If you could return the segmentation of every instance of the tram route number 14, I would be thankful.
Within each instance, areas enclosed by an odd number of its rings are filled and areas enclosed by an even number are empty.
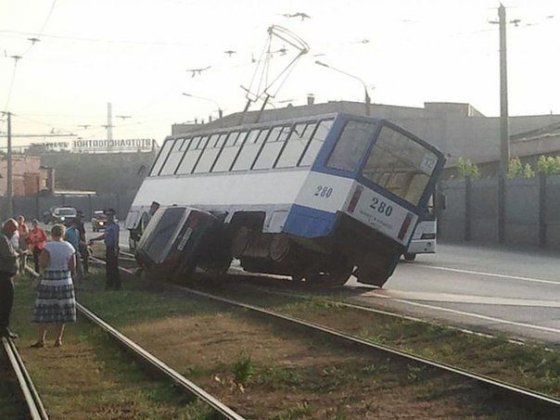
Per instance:
[[[391,205],[387,205],[384,201],[379,200],[377,197],[373,197],[372,200],[371,204],[368,206],[373,210],[378,210],[376,211],[389,217],[392,213],[393,212],[393,208]]]
[[[323,198],[328,198],[332,195],[333,191],[333,187],[318,185],[314,194],[314,196],[320,197]]]

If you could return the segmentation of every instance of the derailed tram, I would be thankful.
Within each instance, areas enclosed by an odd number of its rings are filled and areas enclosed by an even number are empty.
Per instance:
[[[134,200],[125,227],[133,229],[154,200],[162,204],[145,230],[136,252],[138,261],[148,268],[178,279],[188,275],[197,266],[217,273],[226,271],[233,258],[238,258],[245,271],[287,275],[298,281],[336,285],[344,284],[353,273],[361,282],[381,287],[392,274],[399,258],[405,251],[419,219],[427,210],[427,204],[446,160],[440,151],[412,134],[383,119],[338,113],[201,131],[167,138]]]

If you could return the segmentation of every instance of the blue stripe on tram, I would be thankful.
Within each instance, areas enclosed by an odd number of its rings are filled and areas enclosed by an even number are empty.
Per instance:
[[[333,231],[336,220],[336,214],[334,213],[328,212],[294,204],[291,209],[282,232],[308,238],[327,236]]]

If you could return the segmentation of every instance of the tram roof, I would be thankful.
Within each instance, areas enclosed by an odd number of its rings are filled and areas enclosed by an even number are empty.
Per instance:
[[[261,122],[251,122],[235,124],[228,126],[222,126],[218,127],[212,126],[203,126],[195,128],[191,131],[187,131],[173,135],[167,136],[166,139],[172,139],[183,138],[196,135],[227,132],[238,129],[239,130],[252,128],[267,127],[289,123],[291,124],[301,122],[321,120],[322,119],[335,118],[339,116],[349,117],[363,120],[365,119],[378,122],[383,121],[389,121],[384,118],[373,117],[364,115],[339,112],[329,112],[331,113],[318,114],[273,120],[268,120]]]

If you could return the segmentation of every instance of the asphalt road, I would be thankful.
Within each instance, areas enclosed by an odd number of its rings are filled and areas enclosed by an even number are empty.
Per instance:
[[[536,249],[530,250],[519,250],[473,245],[446,245],[439,243],[436,254],[418,256],[415,262],[401,262],[393,275],[381,290],[358,282],[353,278],[346,284],[355,294],[354,298],[361,303],[379,305],[415,316],[437,320],[463,328],[495,334],[503,333],[508,336],[526,340],[535,340],[560,345],[560,255]],[[121,224],[120,241],[121,249],[128,249],[128,232]],[[91,225],[87,223],[88,238],[102,234],[91,232]]]
[[[560,255],[536,250],[512,250],[470,245],[440,245],[435,255],[419,255],[414,263],[401,262],[392,277],[382,289],[365,289],[351,279],[347,287],[354,287],[357,293],[355,298],[364,304],[373,302],[414,315],[436,319],[462,327],[495,334],[501,333],[518,338],[560,344]]]

